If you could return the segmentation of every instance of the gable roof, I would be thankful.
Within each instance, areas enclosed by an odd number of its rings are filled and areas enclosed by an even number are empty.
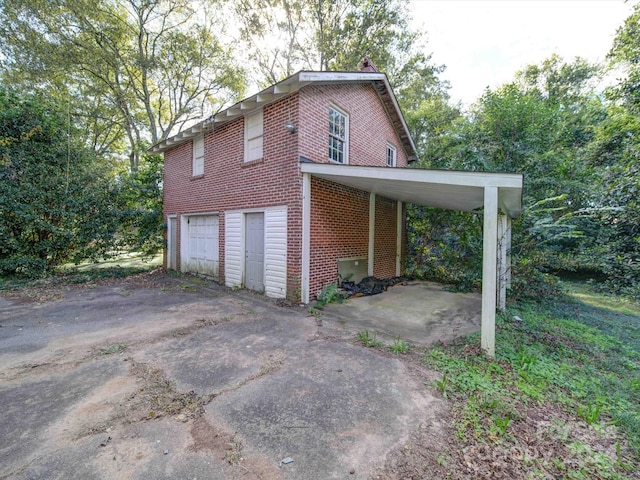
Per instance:
[[[189,141],[195,136],[213,129],[214,125],[222,125],[232,121],[266,105],[274,102],[299,90],[307,85],[369,83],[374,87],[402,143],[404,149],[410,162],[417,159],[416,148],[394,93],[390,85],[386,74],[377,72],[340,72],[326,71],[322,72],[308,71],[300,71],[281,81],[213,115],[201,122],[171,137],[156,144],[149,149],[150,154],[163,152]]]

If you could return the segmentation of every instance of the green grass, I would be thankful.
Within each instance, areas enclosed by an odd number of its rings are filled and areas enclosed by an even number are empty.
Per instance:
[[[403,354],[409,352],[410,348],[410,346],[405,340],[401,339],[398,337],[396,337],[393,342],[389,347],[389,349],[392,353],[399,354]]]
[[[455,418],[456,441],[464,446],[487,441],[501,448],[515,448],[531,436],[534,426],[543,445],[548,442],[563,450],[554,462],[544,457],[528,458],[528,466],[520,465],[534,478],[538,470],[567,478],[629,478],[640,466],[640,341],[640,304],[594,292],[587,283],[568,284],[566,297],[543,303],[526,303],[513,306],[497,318],[496,330],[496,359],[489,359],[479,351],[477,335],[467,337],[450,345],[437,347],[427,351],[423,361],[444,375],[433,387],[452,402]],[[531,412],[542,412],[563,428],[553,427],[529,417]],[[587,441],[575,432],[578,424],[589,433]],[[567,468],[562,455],[566,455],[574,469]],[[601,446],[619,441],[616,449]],[[513,321],[514,314],[522,318],[523,322]]]
[[[33,279],[18,277],[0,277],[0,291],[25,287],[49,286],[57,284],[80,284],[110,278],[122,278],[154,269],[162,265],[162,256],[145,257],[135,253],[123,253],[107,260],[96,262],[85,262],[78,265],[68,264],[61,266],[46,277]]]

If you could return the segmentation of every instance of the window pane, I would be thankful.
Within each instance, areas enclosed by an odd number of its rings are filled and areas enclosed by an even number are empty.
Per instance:
[[[194,138],[193,142],[194,156],[196,157],[200,157],[204,155],[204,141],[203,136],[199,136],[199,137]]]
[[[338,137],[345,140],[346,126],[346,119],[344,115],[340,113],[333,109],[330,109],[329,122],[329,128],[330,134]]]
[[[348,116],[331,107],[329,109],[329,158],[335,162],[340,163],[346,163],[346,152],[347,128]]]
[[[247,147],[248,145],[247,161],[256,160],[262,158],[263,154],[263,146],[262,137],[261,137],[247,141]]]
[[[195,159],[194,158],[193,166],[193,170],[192,174],[193,176],[202,175],[204,172],[204,157],[200,157]]]
[[[344,142],[334,137],[330,137],[329,144],[329,157],[330,159],[339,163],[344,163]]]
[[[248,139],[252,139],[257,137],[263,135],[263,114],[262,109],[254,114],[246,118],[247,124],[247,135]]]
[[[245,117],[245,144],[244,161],[250,161],[257,160],[263,158],[263,138],[264,130],[263,111],[259,110],[253,114]]]
[[[395,167],[396,165],[396,151],[395,147],[391,145],[387,145],[387,148],[386,153],[387,151],[386,160],[386,165],[390,167]]]
[[[193,154],[192,171],[192,175],[195,176],[202,175],[204,172],[204,141],[203,134],[199,136],[194,138],[193,143]]]

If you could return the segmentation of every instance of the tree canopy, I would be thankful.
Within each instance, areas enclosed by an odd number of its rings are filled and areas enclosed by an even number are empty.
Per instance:
[[[0,71],[2,103],[0,141],[0,215],[0,271],[43,271],[63,261],[105,254],[117,241],[149,252],[162,246],[162,160],[144,153],[150,145],[234,102],[249,86],[271,84],[301,69],[355,71],[365,56],[388,75],[418,149],[417,167],[522,172],[525,178],[524,214],[514,225],[514,291],[537,294],[553,290],[553,274],[569,270],[604,276],[607,287],[636,296],[640,293],[640,208],[637,201],[640,148],[640,4],[617,31],[606,65],[596,65],[579,58],[566,60],[556,55],[516,72],[510,82],[486,91],[467,111],[450,101],[447,83],[440,78],[445,67],[432,62],[423,33],[410,29],[408,0],[204,0],[196,3],[185,0],[0,0]],[[409,271],[416,275],[451,282],[467,289],[480,285],[481,222],[479,215],[409,206],[408,221],[410,245]],[[618,80],[605,89],[599,87],[602,74],[614,71]]]
[[[15,273],[30,275],[39,275],[66,261],[95,257],[108,251],[113,245],[118,225],[118,212],[114,209],[113,186],[93,151],[78,141],[75,128],[70,123],[65,109],[40,95],[22,95],[0,88],[0,193],[0,274]]]
[[[187,123],[215,111],[244,91],[244,75],[233,54],[233,49],[213,33],[221,31],[220,15],[214,9],[197,12],[193,3],[186,0],[135,0],[111,1],[65,0],[57,2],[22,0],[0,2],[0,39],[6,50],[3,64],[5,81],[29,89],[43,89],[73,104],[74,115],[90,125],[90,137],[95,148],[104,155],[126,142],[131,170],[138,169],[140,154],[148,146],[164,139]]]

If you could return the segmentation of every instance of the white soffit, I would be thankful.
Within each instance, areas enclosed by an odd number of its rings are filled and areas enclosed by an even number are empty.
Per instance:
[[[407,203],[463,211],[472,211],[482,208],[484,203],[484,187],[498,187],[498,199],[500,208],[513,219],[519,217],[522,210],[522,194],[523,178],[522,174],[433,170],[410,168],[364,167],[330,164],[300,163],[301,171],[317,177]]]
[[[328,84],[371,83],[376,90],[401,139],[403,146],[411,160],[415,159],[415,145],[410,135],[409,130],[385,73],[373,72],[326,72],[300,71],[281,81],[217,113],[197,124],[171,137],[152,146],[148,151],[153,154],[163,152],[188,141],[195,136],[210,130],[216,125],[227,123],[297,91],[309,84]]]

